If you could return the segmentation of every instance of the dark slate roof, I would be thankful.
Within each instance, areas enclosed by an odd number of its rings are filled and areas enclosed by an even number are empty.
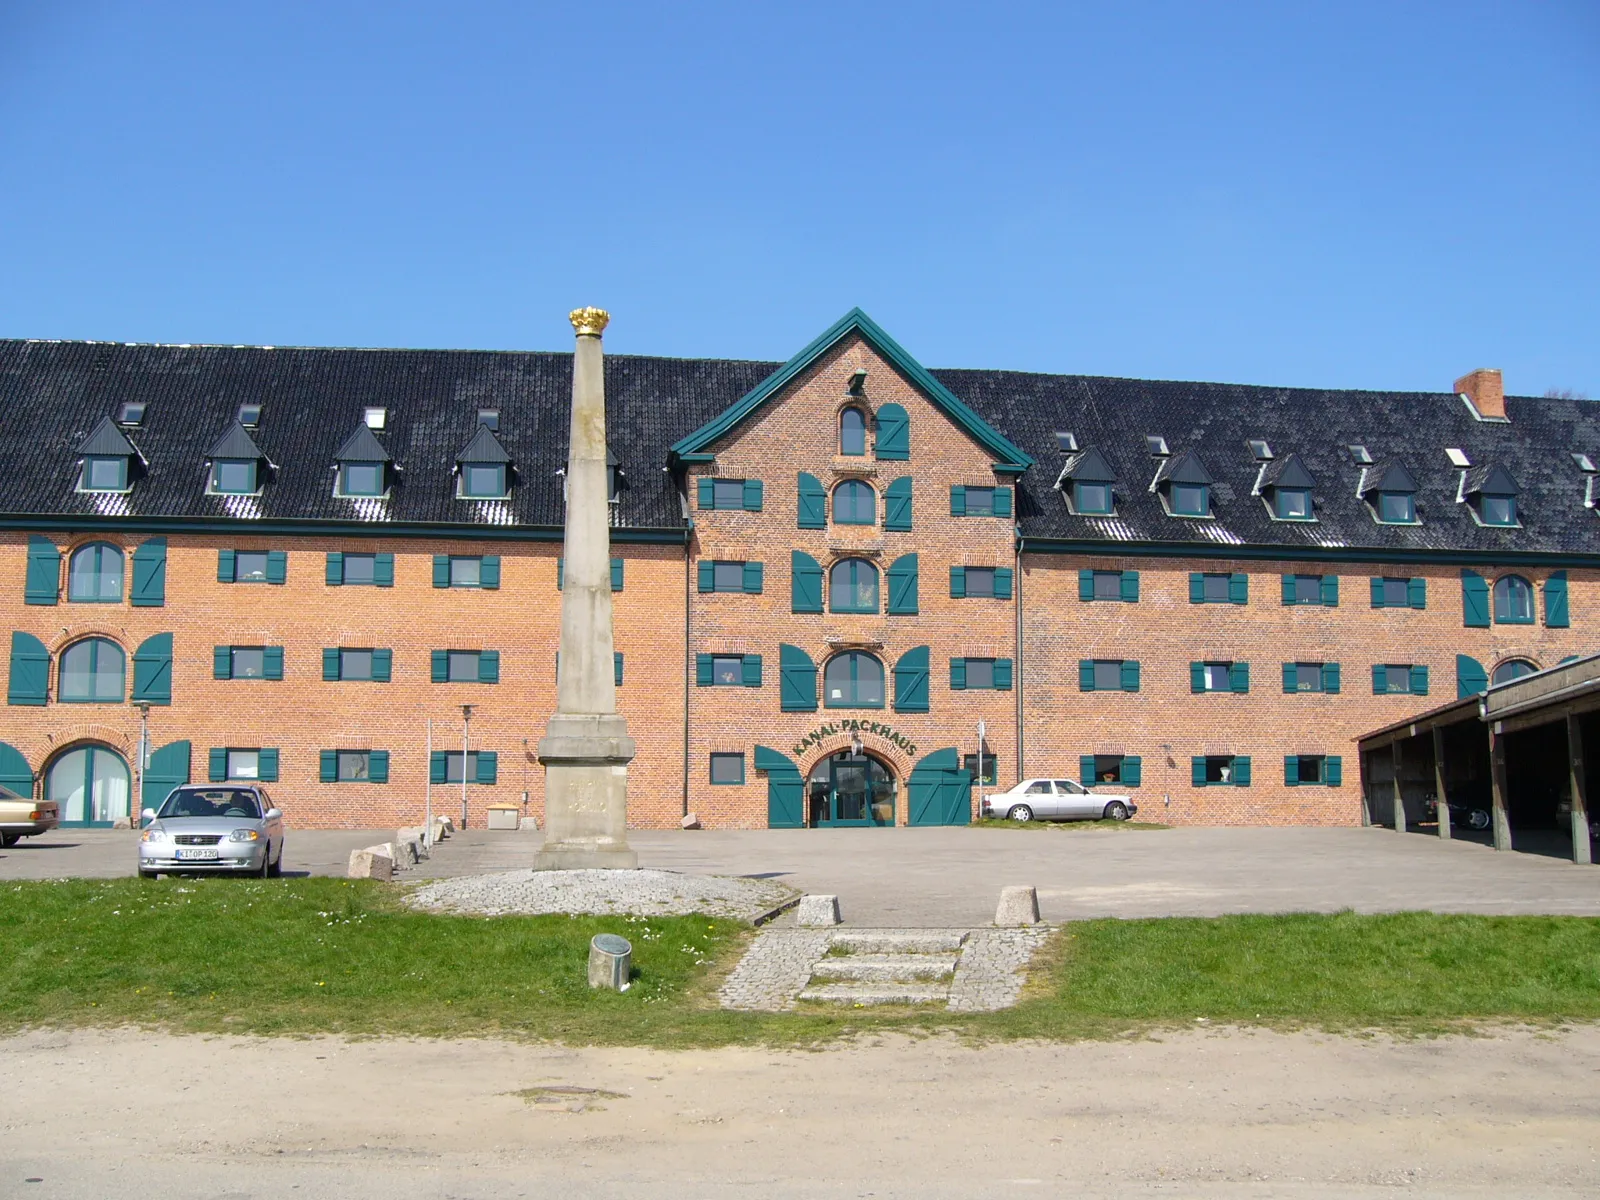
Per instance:
[[[1276,487],[1291,488],[1316,488],[1316,481],[1297,454],[1292,452],[1286,456],[1277,458],[1265,464],[1261,469],[1257,486],[1258,490]]]
[[[260,449],[250,435],[236,419],[228,429],[209,449],[206,456],[209,459],[259,460],[265,458]]]
[[[76,453],[80,455],[102,457],[137,457],[137,452],[130,442],[109,416],[104,416],[76,448]]]
[[[480,424],[469,443],[456,455],[455,461],[459,463],[482,464],[504,464],[512,461],[510,456],[487,425]]]
[[[1375,492],[1414,493],[1418,491],[1417,481],[1405,465],[1397,461],[1377,461],[1362,467],[1357,479],[1357,493],[1362,496],[1369,496]]]
[[[1485,463],[1467,470],[1462,481],[1461,492],[1465,495],[1480,493],[1498,496],[1517,496],[1520,490],[1516,481],[1504,467],[1498,464]]]
[[[333,458],[338,462],[393,462],[392,456],[377,438],[372,429],[363,421],[335,452]]]
[[[219,517],[560,527],[571,386],[570,353],[146,345],[0,340],[0,516]],[[1585,506],[1586,478],[1569,457],[1576,450],[1600,459],[1600,406],[1583,401],[1509,396],[1509,424],[1478,422],[1455,394],[1339,391],[971,370],[937,370],[933,377],[1036,462],[1018,478],[1017,522],[1030,541],[1185,544],[1196,550],[1240,545],[1414,552],[1600,554],[1599,515]],[[606,356],[610,445],[626,479],[613,522],[635,528],[682,529],[685,518],[667,464],[670,446],[716,419],[770,376],[780,363]],[[77,493],[79,450],[124,400],[149,404],[136,450],[149,464],[128,496]],[[265,407],[253,443],[278,469],[259,497],[206,495],[206,460],[218,429],[227,429],[245,402]],[[506,500],[458,501],[454,472],[457,451],[476,437],[479,407],[501,411],[497,440],[520,469]],[[1146,450],[1150,434],[1165,436],[1176,460],[1193,453],[1211,477],[1215,521],[1168,517],[1149,485],[1159,465]],[[1519,484],[1519,528],[1480,527],[1457,497],[1462,472],[1445,464],[1442,448],[1462,448],[1474,463],[1501,465]],[[1067,461],[1055,431],[1071,430],[1118,474],[1117,513],[1109,517],[1073,515],[1055,486]],[[1315,522],[1274,522],[1255,487],[1261,467],[1247,447],[1250,439],[1266,439],[1284,458],[1295,454],[1315,481]],[[379,446],[402,470],[388,499],[335,497],[332,466],[353,428]],[[1420,525],[1379,526],[1356,491],[1363,472],[1345,447],[1366,444],[1379,462],[1366,470],[1369,481],[1395,466],[1415,473]],[[387,428],[374,436],[362,419],[366,406],[387,408]]]
[[[1107,483],[1115,483],[1117,479],[1116,472],[1102,452],[1096,447],[1092,446],[1070,458],[1062,474],[1063,478],[1069,478],[1084,482]]]
[[[1162,460],[1154,475],[1152,487],[1171,482],[1207,485],[1214,483],[1213,477],[1193,450],[1185,450]]]

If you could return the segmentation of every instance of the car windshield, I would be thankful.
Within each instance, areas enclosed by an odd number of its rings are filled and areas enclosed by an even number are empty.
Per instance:
[[[261,811],[253,791],[242,789],[223,788],[188,791],[184,790],[174,791],[163,805],[158,815],[162,819],[189,818],[235,818],[260,819]]]

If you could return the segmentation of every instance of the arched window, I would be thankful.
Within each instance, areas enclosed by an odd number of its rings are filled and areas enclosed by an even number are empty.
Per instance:
[[[1497,580],[1494,586],[1494,618],[1496,623],[1530,624],[1534,622],[1532,585],[1525,578],[1514,575],[1506,575]]]
[[[60,756],[49,768],[45,782],[45,797],[56,802],[63,824],[71,826],[111,826],[116,820],[131,817],[131,792],[128,765],[115,750],[101,745],[86,745],[75,748]]]
[[[834,708],[884,707],[884,670],[880,661],[869,653],[849,651],[837,655],[828,661],[824,670],[824,685],[825,707]]]
[[[874,564],[860,559],[843,559],[830,568],[830,610],[837,613],[874,613],[878,612],[879,574]]]
[[[121,703],[125,697],[125,655],[115,643],[103,638],[89,638],[69,646],[60,657],[59,699],[64,702]]]
[[[1537,669],[1533,663],[1522,659],[1510,659],[1498,665],[1493,672],[1491,679],[1492,684],[1501,684],[1534,673]]]
[[[866,435],[867,423],[865,414],[859,407],[849,406],[840,413],[839,438],[840,455],[861,456],[866,455]]]
[[[857,480],[844,480],[833,491],[833,519],[836,524],[872,525],[876,523],[876,495],[870,484]]]
[[[124,565],[122,550],[106,543],[90,543],[75,550],[70,557],[68,599],[74,602],[106,602],[117,603],[122,600]]]

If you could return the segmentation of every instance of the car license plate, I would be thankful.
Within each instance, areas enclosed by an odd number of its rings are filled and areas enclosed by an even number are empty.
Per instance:
[[[179,847],[176,853],[177,860],[215,860],[219,858],[219,851],[215,848],[201,848]]]

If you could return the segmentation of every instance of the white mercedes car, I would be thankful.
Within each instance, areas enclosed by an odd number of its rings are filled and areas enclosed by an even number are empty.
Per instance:
[[[1083,820],[1090,819],[1127,820],[1138,811],[1130,796],[1097,793],[1072,780],[1035,778],[1021,781],[1008,791],[984,796],[981,815],[986,818],[1002,817],[1019,822],[1038,820]]]

